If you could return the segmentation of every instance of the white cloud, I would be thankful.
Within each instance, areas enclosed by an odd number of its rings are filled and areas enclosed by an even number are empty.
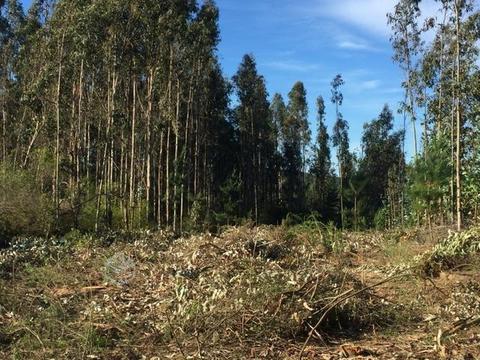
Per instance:
[[[349,24],[376,36],[385,38],[389,38],[390,34],[390,29],[387,20],[387,13],[393,11],[397,0],[338,0],[334,1],[330,0],[313,0],[312,6],[305,6],[305,10],[304,14],[315,17],[324,17],[329,18]],[[433,0],[425,0],[421,2],[422,18],[420,21],[421,24],[427,16],[433,16],[437,14],[437,10],[440,6]]]
[[[286,60],[275,60],[277,61],[266,62],[261,64],[261,65],[278,70],[301,72],[315,71],[319,69],[319,65],[315,64],[302,63],[302,62]]]
[[[375,89],[379,87],[381,83],[379,80],[366,80],[368,81],[364,81],[360,84],[360,88],[364,90],[371,90]]]
[[[336,35],[337,41],[337,47],[341,49],[357,51],[366,51],[374,52],[381,51],[370,43],[370,42],[363,38],[358,37],[346,32]]]
[[[343,40],[338,43],[338,47],[343,49],[354,50],[370,50],[371,48],[369,45],[361,42],[356,42],[347,40]]]
[[[316,1],[319,5],[317,9],[317,15],[325,15],[343,21],[361,28],[375,34],[385,34],[387,27],[387,23],[386,14],[394,8],[396,0],[346,0],[342,1]]]

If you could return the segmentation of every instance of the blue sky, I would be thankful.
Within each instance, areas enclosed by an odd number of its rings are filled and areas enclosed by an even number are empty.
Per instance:
[[[303,81],[307,90],[310,110],[309,117],[313,133],[316,127],[316,97],[322,95],[328,103],[327,110],[328,125],[330,132],[334,121],[334,110],[330,102],[330,83],[336,74],[342,74],[346,83],[343,89],[344,97],[343,115],[350,125],[351,148],[359,151],[363,125],[377,116],[387,102],[394,111],[396,129],[403,129],[403,117],[395,112],[403,96],[401,87],[402,75],[397,65],[392,62],[392,51],[389,41],[390,33],[386,23],[386,13],[392,10],[396,0],[216,0],[220,9],[221,41],[219,55],[225,74],[230,77],[235,73],[243,55],[248,52],[254,54],[260,73],[265,76],[270,95],[279,92],[286,98],[291,87],[298,80]],[[422,5],[427,13],[434,14],[434,0],[425,0]],[[407,150],[412,154],[411,141],[407,141]],[[407,123],[407,139],[412,131]],[[29,5],[29,0],[24,0],[25,6]]]
[[[264,75],[271,95],[278,91],[286,98],[291,87],[298,80],[303,81],[307,89],[310,108],[309,116],[313,132],[316,127],[315,99],[320,94],[328,101],[327,116],[330,132],[334,121],[334,109],[330,102],[330,82],[338,72],[342,74],[346,83],[343,89],[344,97],[343,115],[350,125],[351,148],[359,151],[363,125],[377,116],[387,102],[394,111],[396,129],[403,129],[403,117],[395,112],[403,96],[401,87],[402,75],[398,67],[392,60],[392,52],[386,20],[386,13],[392,10],[396,0],[304,0],[300,1],[286,0],[217,0],[221,13],[221,34],[220,57],[225,73],[229,76],[234,74],[243,54],[251,52],[255,55],[260,73]]]

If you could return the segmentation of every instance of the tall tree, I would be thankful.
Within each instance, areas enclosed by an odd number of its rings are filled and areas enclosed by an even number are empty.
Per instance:
[[[317,99],[317,135],[316,142],[314,146],[313,162],[311,170],[314,176],[314,202],[315,206],[320,212],[325,219],[327,215],[327,202],[329,189],[327,187],[329,178],[331,174],[331,157],[329,144],[330,138],[325,121],[326,121],[325,103],[323,97],[319,96]]]
[[[343,103],[343,95],[340,88],[344,85],[344,81],[341,75],[337,75],[333,80],[331,84],[331,91],[332,95],[331,100],[335,106],[336,112],[336,119],[333,131],[332,141],[333,139],[333,146],[337,148],[337,159],[339,178],[339,191],[341,220],[341,227],[345,228],[345,215],[344,192],[344,185],[348,183],[348,177],[351,169],[351,165],[352,160],[349,148],[349,138],[348,131],[349,127],[347,122],[339,110]]]
[[[306,149],[311,140],[311,133],[308,122],[308,106],[306,98],[307,93],[303,83],[299,81],[294,84],[289,94],[288,112],[289,116],[293,117],[295,122],[298,123],[300,139],[302,160],[302,176],[303,186],[305,186],[305,180],[304,175],[306,171]]]
[[[235,120],[240,136],[240,173],[244,195],[243,208],[245,214],[252,213],[254,218],[257,223],[268,204],[268,197],[266,193],[268,169],[272,169],[271,157],[266,155],[272,148],[271,141],[273,128],[271,124],[270,105],[267,99],[267,92],[264,78],[258,74],[254,58],[250,55],[245,55],[233,80],[239,102],[235,112]]]
[[[289,100],[287,107],[287,114],[282,127],[283,157],[283,184],[282,189],[284,202],[287,210],[291,212],[298,212],[304,210],[305,202],[305,158],[306,146],[309,141],[310,132],[307,118],[308,114],[308,108],[306,98],[306,91],[302,82],[296,82],[288,94]]]
[[[364,203],[363,214],[366,219],[368,225],[373,225],[373,221],[377,212],[387,203],[389,192],[389,181],[392,176],[400,179],[404,178],[400,173],[401,169],[405,168],[403,153],[402,151],[403,131],[393,132],[394,117],[391,111],[386,104],[378,118],[364,125],[362,140],[363,157],[360,162],[359,172],[361,176],[365,181],[364,191],[361,195],[365,199]],[[400,211],[394,211],[397,215],[397,220],[400,216]],[[403,191],[399,183],[400,189],[395,189],[398,191]],[[401,204],[396,204],[398,210]],[[395,196],[396,200],[400,197]]]
[[[416,122],[416,104],[414,91],[415,87],[415,69],[416,67],[415,60],[420,51],[422,46],[421,33],[418,23],[421,13],[419,5],[421,0],[400,0],[396,5],[393,13],[387,14],[388,22],[392,29],[393,33],[391,40],[394,51],[394,55],[393,59],[398,62],[405,75],[405,79],[403,86],[405,89],[405,99],[404,106],[411,119],[413,131],[414,151],[415,156],[418,156],[418,148]]]
[[[464,204],[469,203],[468,199],[463,199],[462,180],[467,178],[472,179],[467,175],[468,171],[463,165],[470,157],[471,141],[468,134],[474,127],[475,110],[472,112],[478,102],[475,98],[475,87],[470,87],[471,80],[474,81],[478,67],[475,62],[478,57],[478,47],[477,43],[479,36],[478,25],[478,11],[474,12],[474,5],[472,1],[439,0],[442,19],[436,29],[437,33],[432,44],[423,55],[421,62],[422,78],[426,79],[426,84],[429,88],[428,111],[430,122],[435,123],[436,138],[449,137],[451,171],[449,194],[445,194],[440,200],[441,208],[449,208],[451,212],[451,220],[456,223],[459,229],[462,224],[462,216],[466,211]],[[427,147],[432,151],[439,148],[433,144]]]
[[[277,164],[275,175],[276,180],[275,181],[275,200],[278,204],[281,198],[282,188],[282,179],[281,175],[282,165],[282,155],[281,157],[283,146],[283,127],[286,121],[287,115],[287,108],[285,104],[284,100],[281,94],[277,93],[273,97],[270,108],[272,119],[273,133],[272,131],[273,139],[273,145],[275,149],[276,159],[276,166]]]

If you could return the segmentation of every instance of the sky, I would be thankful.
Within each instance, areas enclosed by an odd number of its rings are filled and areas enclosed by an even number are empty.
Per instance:
[[[286,98],[295,81],[303,81],[308,92],[309,118],[314,135],[316,127],[316,98],[321,94],[327,103],[327,123],[331,134],[335,117],[335,110],[330,101],[330,83],[336,74],[342,74],[345,84],[343,88],[344,102],[341,111],[350,126],[351,148],[359,153],[364,123],[376,118],[386,103],[394,112],[396,129],[403,129],[404,124],[403,115],[397,113],[398,104],[404,97],[402,87],[402,72],[392,59],[393,54],[386,14],[392,10],[397,0],[218,0],[222,41],[218,50],[225,73],[229,76],[234,74],[244,53],[254,53],[260,73],[265,76],[270,95],[279,92]],[[413,154],[413,143],[410,138],[411,130],[407,123],[407,152]],[[423,4],[425,12],[434,12],[434,1],[427,1]]]
[[[287,100],[288,93],[296,81],[302,81],[307,89],[309,108],[309,119],[314,137],[317,125],[315,104],[318,96],[323,96],[327,104],[327,124],[331,133],[335,119],[334,108],[330,101],[330,83],[337,74],[341,74],[346,82],[343,88],[344,102],[341,112],[350,125],[351,148],[359,153],[364,123],[376,118],[386,103],[394,112],[396,130],[403,129],[404,123],[403,116],[397,113],[398,104],[404,97],[402,87],[402,72],[392,59],[393,52],[389,41],[390,33],[385,15],[393,9],[397,0],[216,0],[220,10],[221,41],[219,48],[219,56],[225,75],[231,77],[235,73],[244,54],[253,54],[256,59],[259,72],[265,77],[270,96],[279,91]],[[423,0],[422,6],[425,13],[434,14],[436,8],[434,0]],[[411,129],[407,121],[407,152],[412,155]],[[25,7],[29,7],[29,0],[24,0]]]

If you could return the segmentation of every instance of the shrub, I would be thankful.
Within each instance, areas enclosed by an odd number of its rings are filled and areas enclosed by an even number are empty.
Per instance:
[[[39,236],[47,234],[50,230],[53,223],[53,214],[50,202],[30,175],[23,171],[15,170],[11,170],[4,167],[0,169],[0,247],[7,245],[13,237],[21,235]]]
[[[422,256],[420,263],[421,274],[429,276],[437,276],[441,271],[454,268],[463,263],[469,257],[480,252],[480,228],[473,228],[466,231],[458,233],[452,233],[445,239],[436,245],[433,249]]]
[[[384,207],[377,211],[377,213],[375,215],[374,220],[375,228],[378,230],[385,230],[387,227],[387,225],[388,211],[386,207]]]

